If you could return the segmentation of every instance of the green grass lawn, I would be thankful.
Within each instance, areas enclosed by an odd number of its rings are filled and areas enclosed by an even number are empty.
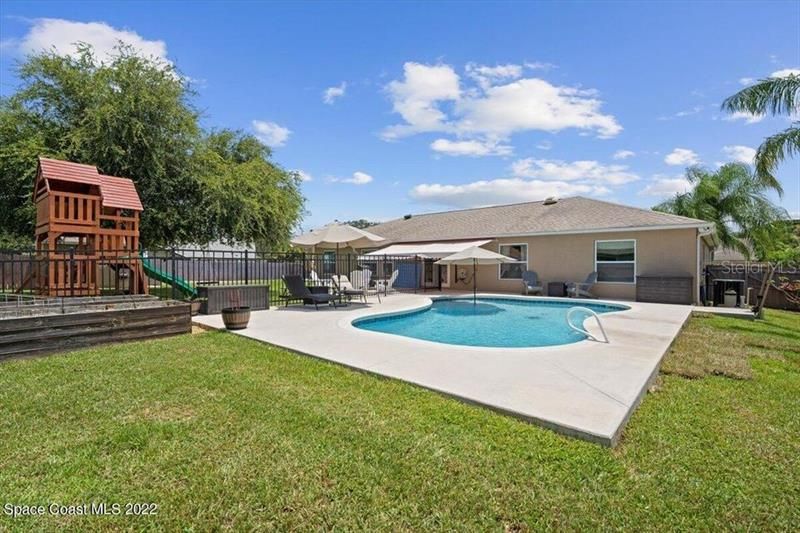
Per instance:
[[[613,450],[554,434],[547,430],[396,381],[378,378],[224,333],[206,333],[0,364],[0,503],[49,504],[153,502],[159,505],[156,516],[0,518],[0,529],[78,529],[218,529],[507,530],[623,528],[641,530],[689,529],[790,530],[800,524],[800,315],[772,311],[762,323],[719,317],[693,319],[665,363],[665,373],[631,419],[620,445]],[[726,367],[725,354],[739,361]]]

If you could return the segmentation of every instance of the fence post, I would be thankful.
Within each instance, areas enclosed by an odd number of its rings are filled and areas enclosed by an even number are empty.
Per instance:
[[[177,289],[175,281],[176,277],[176,254],[174,246],[171,249],[171,271],[173,283],[171,284],[172,290],[172,299],[177,299]]]
[[[301,253],[302,276],[304,281],[304,283],[307,277],[306,270],[306,254],[304,250]]]
[[[70,296],[74,296],[74,280],[75,276],[74,269],[75,268],[74,247],[70,247],[69,256],[69,267],[70,289]]]
[[[245,285],[249,285],[249,250],[245,248],[244,254],[245,258],[244,263],[244,269]]]

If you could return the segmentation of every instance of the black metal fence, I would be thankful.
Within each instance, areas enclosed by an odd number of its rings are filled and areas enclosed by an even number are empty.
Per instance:
[[[301,275],[309,286],[332,286],[332,275],[352,276],[355,271],[370,270],[370,285],[374,287],[390,284],[395,291],[440,290],[442,280],[439,268],[432,259],[422,257],[354,254],[255,251],[230,251],[178,248],[141,251],[135,250],[88,250],[75,247],[56,250],[0,250],[0,293],[35,294],[50,296],[73,296],[130,294],[138,292],[136,281],[141,279],[150,294],[173,299],[192,299],[200,286],[265,285],[269,287],[270,305],[283,304],[287,301],[283,275]]]
[[[707,289],[706,300],[717,304],[721,303],[724,297],[724,291],[731,290],[736,292],[740,305],[755,305],[763,279],[770,272],[767,263],[753,262],[723,262],[719,264],[710,264],[705,267],[706,285]],[[771,308],[800,311],[800,306],[790,300],[785,293],[776,288],[784,281],[800,280],[800,268],[792,265],[778,265],[772,276],[772,286],[767,295],[765,307]]]

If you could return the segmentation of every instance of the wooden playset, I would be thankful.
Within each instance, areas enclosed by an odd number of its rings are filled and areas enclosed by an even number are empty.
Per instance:
[[[93,166],[39,157],[33,197],[36,208],[35,238],[37,255],[37,268],[32,269],[25,286],[45,296],[97,296],[106,288],[118,293],[143,294],[148,293],[148,284],[139,250],[139,231],[140,217],[143,207],[133,182],[129,179],[103,175]]]

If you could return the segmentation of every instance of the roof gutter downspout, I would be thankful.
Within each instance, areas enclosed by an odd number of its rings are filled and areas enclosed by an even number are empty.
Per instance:
[[[705,302],[702,302],[700,297],[701,287],[705,281],[702,274],[704,265],[703,264],[701,243],[704,236],[711,235],[712,241],[716,241],[713,225],[709,225],[698,228],[696,240],[696,273],[695,296],[695,302],[699,305],[704,305]],[[708,297],[708,287],[706,287],[706,300]]]

